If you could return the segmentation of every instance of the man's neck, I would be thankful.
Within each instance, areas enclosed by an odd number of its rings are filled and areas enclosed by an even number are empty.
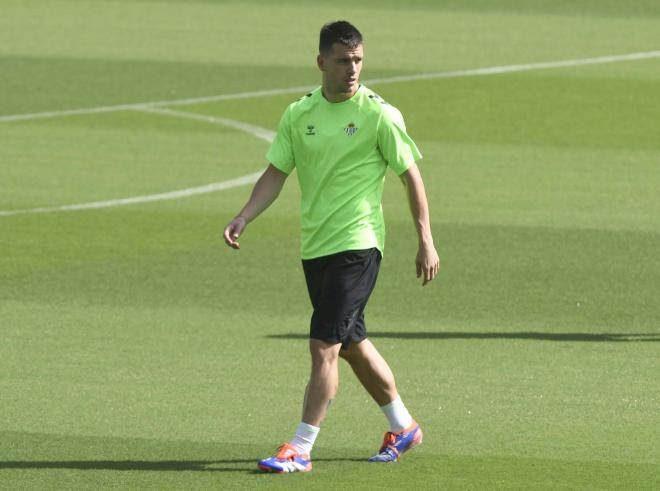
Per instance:
[[[355,89],[351,92],[340,92],[334,93],[330,91],[325,83],[323,83],[322,88],[322,94],[325,99],[331,103],[338,103],[343,102],[353,97],[358,90],[361,85],[357,85]]]

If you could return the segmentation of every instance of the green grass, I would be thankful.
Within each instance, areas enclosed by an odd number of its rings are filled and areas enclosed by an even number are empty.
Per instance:
[[[366,314],[371,337],[394,370],[404,401],[424,427],[425,443],[395,466],[366,465],[386,428],[384,419],[345,365],[341,368],[340,390],[314,448],[314,470],[310,475],[276,476],[255,473],[255,462],[293,434],[310,363],[305,347],[310,308],[299,258],[298,188],[293,176],[276,203],[246,230],[239,253],[223,246],[220,231],[249,195],[249,186],[172,201],[86,211],[0,216],[0,489],[184,489],[235,488],[314,489],[395,487],[429,489],[657,489],[660,485],[658,346],[660,339],[660,140],[658,132],[660,61],[651,60],[498,75],[400,83],[371,87],[402,110],[410,132],[425,156],[422,164],[442,266],[439,279],[423,289],[414,276],[415,235],[400,182],[389,173],[384,196],[388,243],[379,280]],[[0,23],[0,116],[318,84],[314,60],[317,31],[323,21],[347,17],[359,26],[366,38],[365,78],[657,50],[658,10],[654,2],[480,2],[361,2],[279,2],[12,0],[3,3]],[[0,123],[0,210],[55,206],[165,192],[240,177],[263,168],[267,143],[223,126],[128,110],[115,112]],[[190,105],[177,109],[236,119],[272,129],[295,94]]]

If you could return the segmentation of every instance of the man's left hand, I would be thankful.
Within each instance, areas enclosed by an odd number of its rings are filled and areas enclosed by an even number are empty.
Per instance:
[[[434,245],[424,246],[426,245],[420,245],[416,259],[416,265],[417,277],[423,277],[423,286],[424,286],[435,278],[439,272],[440,260]]]

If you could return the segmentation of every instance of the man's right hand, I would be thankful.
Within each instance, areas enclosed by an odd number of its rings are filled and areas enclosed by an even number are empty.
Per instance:
[[[225,227],[224,234],[224,239],[226,244],[234,249],[240,249],[240,245],[237,241],[247,225],[248,221],[252,221],[276,199],[280,192],[288,175],[270,163],[269,165],[257,181],[248,202],[238,215]]]
[[[225,227],[224,232],[224,239],[226,244],[234,249],[240,249],[240,244],[236,241],[240,236],[244,230],[247,224],[246,219],[239,215],[235,218]]]

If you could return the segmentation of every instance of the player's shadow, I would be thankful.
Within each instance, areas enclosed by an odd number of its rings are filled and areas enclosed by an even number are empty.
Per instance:
[[[369,332],[369,337],[374,338],[441,340],[515,340],[574,342],[660,342],[660,333],[576,333],[520,332],[460,332],[448,331],[426,332],[390,331]],[[284,333],[280,334],[269,334],[264,337],[275,339],[308,339],[308,333]]]
[[[0,470],[7,469],[59,469],[92,470],[139,471],[188,471],[211,472],[251,472],[255,467],[257,459],[242,459],[211,460],[171,460],[153,461],[131,460],[81,460],[59,461],[0,461]]]
[[[59,461],[0,461],[0,470],[17,469],[53,469],[117,471],[182,471],[215,472],[262,473],[256,468],[257,458],[238,458],[236,459],[210,460],[168,460],[154,461],[132,460],[81,460]],[[365,461],[364,458],[349,457],[345,458],[316,458],[313,462],[334,461]]]

